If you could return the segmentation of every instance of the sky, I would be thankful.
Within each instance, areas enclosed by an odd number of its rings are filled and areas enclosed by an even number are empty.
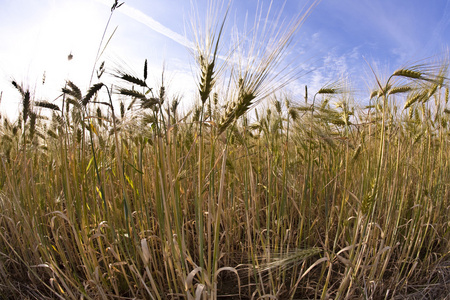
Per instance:
[[[84,91],[88,89],[92,71],[104,60],[108,71],[120,68],[141,77],[144,61],[148,59],[150,85],[157,86],[161,83],[161,75],[164,68],[165,84],[170,94],[182,96],[186,105],[192,103],[196,89],[198,71],[192,49],[192,19],[201,20],[206,13],[207,0],[125,0],[124,4],[113,12],[101,49],[105,48],[96,65],[96,54],[111,12],[112,0],[0,0],[0,114],[14,119],[19,112],[20,95],[10,82],[14,80],[30,90],[35,100],[46,100],[51,102],[59,96],[66,80],[71,80]],[[300,100],[306,84],[309,91],[314,91],[338,78],[347,78],[361,103],[369,96],[374,81],[368,64],[385,76],[405,64],[432,57],[445,55],[450,41],[450,0],[425,1],[421,0],[322,0],[317,4],[295,36],[285,58],[303,74],[287,87],[288,92]],[[232,43],[229,33],[236,29],[243,34],[250,31],[258,7],[264,10],[269,7],[270,0],[234,0],[230,9],[223,38],[223,50]],[[291,20],[312,0],[273,0],[272,11],[279,11],[285,2],[281,15],[282,20]],[[249,22],[244,30],[245,19]]]

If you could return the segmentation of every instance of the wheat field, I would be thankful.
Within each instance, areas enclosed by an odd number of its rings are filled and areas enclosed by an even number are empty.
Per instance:
[[[2,115],[0,129],[0,299],[361,299],[445,299],[450,293],[450,165],[450,113],[448,81],[448,62],[445,57],[403,66],[388,76],[373,73],[373,87],[368,104],[360,105],[345,80],[338,79],[313,92],[306,83],[303,100],[294,98],[284,89],[289,82],[298,78],[298,73],[279,68],[286,56],[291,40],[317,2],[290,23],[283,23],[277,31],[266,29],[262,21],[253,34],[224,54],[222,43],[229,11],[211,3],[205,33],[193,19],[194,57],[197,69],[197,97],[187,109],[180,109],[181,98],[169,94],[163,77],[158,87],[148,85],[147,60],[139,76],[124,68],[111,71],[119,85],[104,81],[105,64],[95,64],[91,87],[84,91],[69,79],[56,102],[38,101],[24,84],[12,81],[21,102],[21,114],[15,122]],[[121,6],[116,0],[111,13]]]

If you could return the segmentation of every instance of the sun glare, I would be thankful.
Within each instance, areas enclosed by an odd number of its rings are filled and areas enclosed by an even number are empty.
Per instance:
[[[72,80],[86,80],[94,62],[95,56],[95,50],[101,35],[101,31],[104,26],[106,16],[102,16],[96,6],[92,4],[82,5],[78,5],[74,2],[66,3],[56,4],[42,24],[42,28],[39,39],[39,45],[36,55],[38,58],[37,69],[41,72],[45,71],[49,78],[59,79],[63,78],[68,80],[69,76]]]

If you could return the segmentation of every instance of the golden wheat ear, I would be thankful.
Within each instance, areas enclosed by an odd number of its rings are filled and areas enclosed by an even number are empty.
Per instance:
[[[256,97],[255,93],[250,92],[246,91],[241,91],[237,101],[228,103],[224,115],[222,115],[221,120],[218,126],[218,134],[223,133],[233,121],[239,118],[247,112],[253,104],[253,101]]]
[[[408,108],[415,103],[420,100],[425,96],[424,93],[420,92],[415,92],[417,93],[410,93],[407,98],[406,102],[404,106],[404,109],[406,109]]]
[[[404,85],[400,86],[394,87],[388,91],[388,95],[398,94],[402,93],[406,93],[412,91],[413,89],[413,87],[409,85]]]
[[[223,69],[223,65],[218,67],[217,62],[219,55],[219,48],[227,19],[230,6],[230,2],[228,5],[224,13],[223,17],[219,17],[220,10],[218,3],[221,1],[209,2],[208,13],[206,20],[206,28],[205,32],[198,32],[199,26],[193,20],[191,25],[193,32],[195,45],[194,48],[194,56],[200,68],[200,79],[198,84],[198,88],[201,102],[203,105],[209,97],[216,83],[217,74]],[[220,24],[217,20],[221,20]]]
[[[396,70],[392,75],[393,76],[398,76],[415,79],[419,79],[422,77],[422,73],[418,71],[416,71],[409,69],[398,69],[400,70]]]
[[[448,80],[448,62],[445,58],[445,60],[436,62],[426,62],[401,68],[395,71],[390,77],[402,77],[406,79],[418,81],[425,81],[439,86],[443,86],[444,82]]]
[[[211,92],[215,82],[214,79],[214,66],[215,62],[213,61],[210,63],[202,62],[201,69],[201,75],[199,87],[199,91],[202,104],[203,103],[205,103],[209,96]]]

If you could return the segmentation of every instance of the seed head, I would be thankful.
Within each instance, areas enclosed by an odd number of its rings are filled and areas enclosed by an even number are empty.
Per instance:
[[[410,78],[415,79],[419,79],[422,77],[422,73],[418,71],[416,71],[409,69],[399,69],[392,74],[392,76],[398,76]]]
[[[395,94],[404,93],[408,92],[412,90],[412,87],[407,85],[403,85],[405,86],[399,86],[395,87],[390,90],[389,90],[388,94],[390,95]]]
[[[319,94],[334,94],[336,93],[336,89],[332,88],[322,88],[316,93]]]

